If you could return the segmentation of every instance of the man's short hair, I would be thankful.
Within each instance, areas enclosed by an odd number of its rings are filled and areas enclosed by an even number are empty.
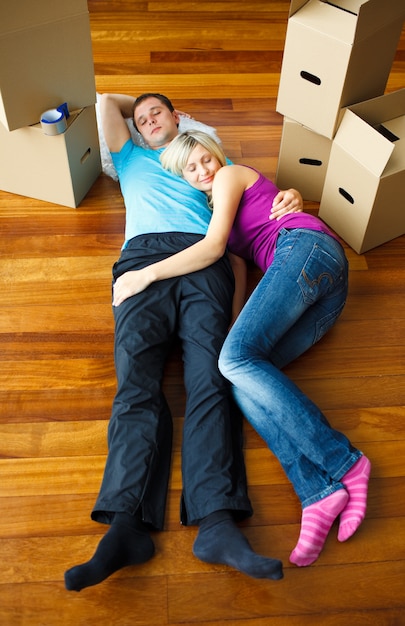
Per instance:
[[[175,109],[172,103],[168,97],[164,95],[157,93],[144,93],[136,98],[133,106],[132,115],[134,125],[136,130],[138,130],[136,125],[134,116],[136,108],[145,100],[152,97],[158,99],[162,104],[168,108],[170,112],[173,112]]]

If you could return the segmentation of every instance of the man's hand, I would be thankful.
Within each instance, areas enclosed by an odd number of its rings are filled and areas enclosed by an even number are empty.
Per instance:
[[[141,292],[147,288],[152,282],[148,276],[147,268],[140,270],[129,271],[120,276],[116,281],[113,288],[113,306],[118,306],[128,298]]]
[[[269,218],[271,220],[278,220],[284,215],[303,211],[303,199],[300,193],[294,189],[280,191],[275,197]]]
[[[177,115],[186,117],[187,118],[191,119],[191,115],[187,113],[176,109],[175,112],[176,114],[177,112]]]

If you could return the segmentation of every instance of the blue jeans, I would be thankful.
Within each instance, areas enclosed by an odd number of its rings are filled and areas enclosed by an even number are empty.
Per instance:
[[[304,508],[344,487],[340,480],[363,453],[353,447],[346,436],[332,428],[322,413],[280,369],[303,353],[314,344],[333,326],[343,309],[347,295],[348,277],[348,264],[342,247],[335,239],[324,233],[303,229],[281,230],[273,262],[257,286],[231,330],[220,353],[219,366],[223,375],[231,381],[235,398],[245,416],[279,460]]]

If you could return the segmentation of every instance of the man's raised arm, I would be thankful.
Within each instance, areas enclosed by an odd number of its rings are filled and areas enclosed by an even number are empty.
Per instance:
[[[135,101],[135,97],[121,94],[108,94],[101,94],[100,101],[100,110],[104,136],[108,147],[111,152],[119,152],[123,146],[131,136],[130,131],[125,120],[132,117],[133,106]]]

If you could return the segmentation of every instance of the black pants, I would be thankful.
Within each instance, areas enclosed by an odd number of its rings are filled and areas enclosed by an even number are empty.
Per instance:
[[[113,512],[140,512],[143,520],[157,530],[163,528],[171,460],[172,438],[172,420],[169,408],[162,391],[162,379],[165,362],[175,337],[181,340],[184,365],[184,382],[187,396],[182,445],[182,479],[183,483],[181,518],[182,524],[194,524],[211,512],[222,509],[233,510],[236,518],[243,518],[253,513],[247,494],[245,467],[242,449],[241,418],[236,409],[230,411],[230,391],[228,382],[219,373],[217,362],[219,353],[228,329],[234,285],[232,271],[225,257],[206,269],[179,277],[154,283],[143,292],[128,299],[114,309],[115,323],[115,358],[117,386],[108,432],[109,450],[101,489],[91,518],[110,524]],[[129,270],[138,269],[164,258],[198,241],[201,236],[176,233],[166,233],[137,237],[130,241],[113,270],[114,279]]]

